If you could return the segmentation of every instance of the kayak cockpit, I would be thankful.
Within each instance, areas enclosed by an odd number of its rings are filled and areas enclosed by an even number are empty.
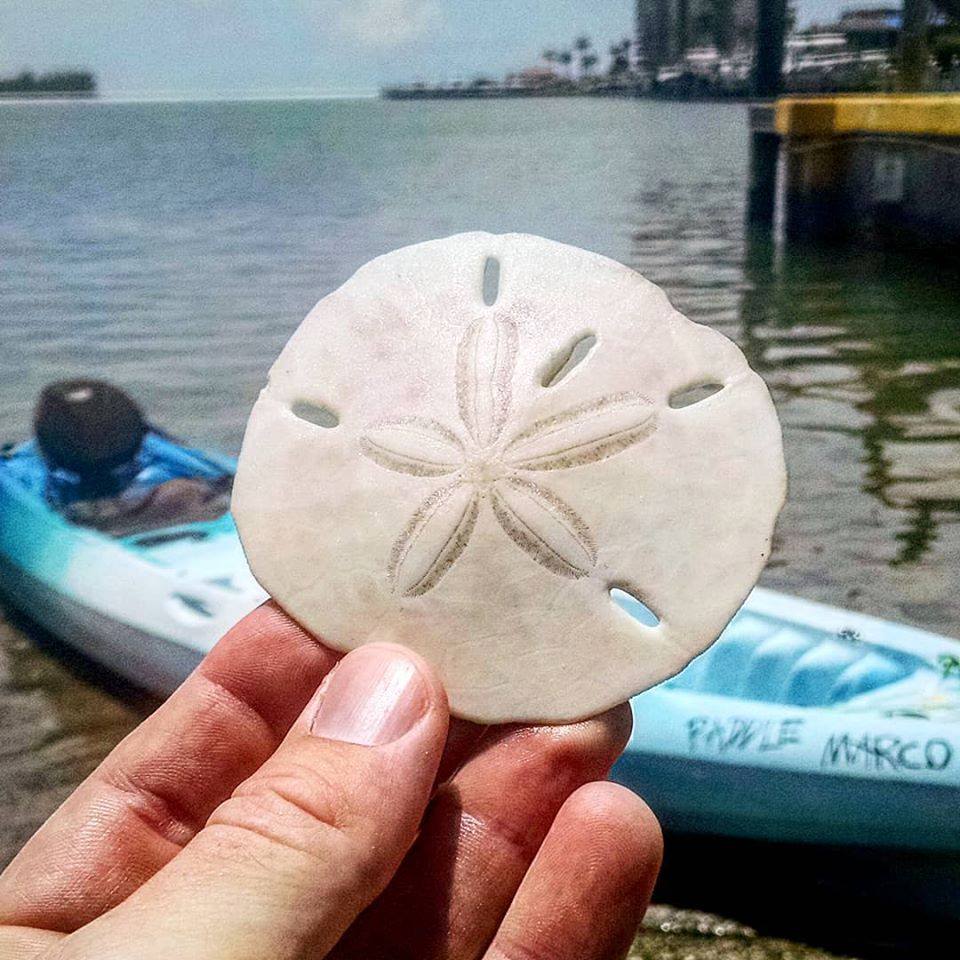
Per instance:
[[[72,380],[51,384],[42,392],[34,417],[36,438],[6,452],[4,465],[8,476],[21,482],[26,490],[68,523],[119,538],[186,525],[216,521],[229,511],[234,464],[185,447],[146,423],[136,404],[123,391],[97,380]]]
[[[137,459],[137,466],[123,490],[110,496],[75,500],[61,499],[51,487],[51,473],[34,440],[24,442],[4,454],[5,475],[21,484],[24,490],[68,522],[115,537],[127,537],[152,534],[156,537],[206,536],[201,532],[185,533],[167,529],[184,525],[216,520],[229,512],[232,475],[226,463],[215,463],[206,455],[181,446],[160,433],[151,430],[145,437]]]
[[[940,673],[927,659],[906,651],[868,641],[852,631],[834,633],[809,628],[752,610],[747,606],[739,612],[717,643],[666,684],[676,689],[734,697],[749,701],[803,707],[850,707],[879,692],[896,687],[906,695],[908,690],[916,695],[940,683]]]

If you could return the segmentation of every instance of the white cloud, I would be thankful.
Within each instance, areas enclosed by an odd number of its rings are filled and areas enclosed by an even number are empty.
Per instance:
[[[333,12],[342,31],[370,47],[390,47],[419,39],[431,31],[442,20],[438,0],[336,0]]]

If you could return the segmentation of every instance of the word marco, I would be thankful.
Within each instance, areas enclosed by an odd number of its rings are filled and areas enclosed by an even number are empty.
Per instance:
[[[894,735],[864,733],[860,735],[843,733],[831,735],[827,740],[820,761],[821,768],[858,768],[864,770],[878,771],[886,769],[894,771],[941,771],[950,766],[954,756],[954,749],[948,741],[942,738],[932,738],[925,740],[905,740]]]
[[[801,743],[801,732],[804,722],[803,718],[789,718],[760,720],[735,716],[722,719],[708,716],[695,716],[687,721],[688,748],[690,753],[704,752],[722,755],[731,752],[743,752],[752,751],[761,752],[778,751]]]

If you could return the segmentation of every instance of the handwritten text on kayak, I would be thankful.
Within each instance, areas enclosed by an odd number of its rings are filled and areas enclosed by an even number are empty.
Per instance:
[[[691,753],[704,752],[718,754],[749,751],[765,752],[776,751],[801,743],[801,733],[804,722],[803,718],[790,718],[761,720],[739,717],[718,718],[706,716],[694,716],[687,721],[688,747]]]
[[[950,743],[944,739],[908,740],[894,735],[872,734],[867,733],[860,735],[844,733],[831,735],[826,742],[820,762],[821,768],[838,769],[856,769],[877,771],[888,770],[896,771],[945,770],[951,763],[954,752]]]

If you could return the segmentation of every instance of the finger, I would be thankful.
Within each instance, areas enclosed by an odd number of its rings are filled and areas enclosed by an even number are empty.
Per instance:
[[[0,960],[30,960],[50,955],[55,947],[63,938],[63,934],[20,927],[0,927]]]
[[[256,610],[229,631],[175,694],[124,740],[63,805],[23,849],[0,878],[0,922],[70,932],[119,903],[170,860],[200,828],[217,805],[270,756],[337,657],[270,602]]]
[[[662,838],[657,820],[640,798],[624,788],[608,783],[594,783],[577,790],[562,808],[483,960],[530,960],[543,957],[552,960],[618,960],[626,956],[647,907],[659,869],[662,853]]]
[[[583,784],[605,776],[629,737],[632,717],[628,706],[622,705],[602,716],[582,723],[551,727],[509,727],[492,730],[475,754],[436,792],[416,843],[384,895],[359,920],[333,953],[337,960],[377,960],[397,957],[397,941],[407,944],[407,955],[420,959],[474,960],[489,943],[555,816],[569,795]],[[431,916],[434,922],[411,924],[410,917]]]
[[[424,661],[399,647],[371,643],[346,656],[308,706],[274,756],[221,805],[185,850],[121,905],[68,938],[60,955],[65,960],[78,957],[119,958],[143,929],[151,930],[151,943],[138,942],[138,960],[172,957],[288,960],[323,956],[357,915],[384,888],[412,843],[428,800],[447,734],[447,704],[441,685]]]

